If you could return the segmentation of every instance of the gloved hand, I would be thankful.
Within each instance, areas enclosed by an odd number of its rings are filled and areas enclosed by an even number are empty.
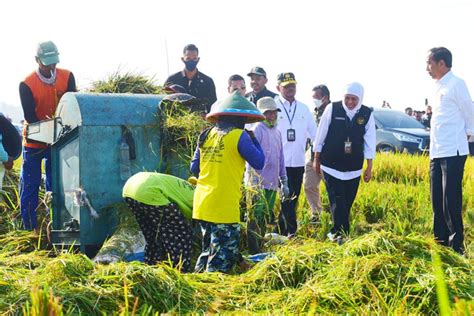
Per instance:
[[[288,177],[286,176],[282,176],[279,178],[280,182],[280,187],[281,199],[282,201],[289,200],[290,198],[290,193],[288,185]]]
[[[198,181],[196,177],[192,176],[190,177],[189,177],[187,181],[191,184],[195,186],[196,184],[197,186],[197,181]]]

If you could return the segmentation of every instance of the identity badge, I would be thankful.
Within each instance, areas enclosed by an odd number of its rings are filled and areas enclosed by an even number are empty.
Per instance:
[[[345,141],[344,144],[344,150],[345,154],[351,154],[352,152],[352,142],[350,141]]]
[[[287,141],[291,142],[295,141],[296,137],[295,139],[295,129],[288,129],[287,132]]]

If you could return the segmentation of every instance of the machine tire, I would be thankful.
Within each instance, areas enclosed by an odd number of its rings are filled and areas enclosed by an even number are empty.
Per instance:
[[[394,153],[396,152],[395,148],[389,145],[384,144],[384,145],[379,146],[378,151],[381,153]]]

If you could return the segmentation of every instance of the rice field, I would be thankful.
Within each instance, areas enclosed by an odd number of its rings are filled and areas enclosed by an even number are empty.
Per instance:
[[[309,209],[302,195],[298,210],[299,226],[298,237],[283,245],[270,246],[267,250],[274,254],[245,273],[236,268],[230,275],[219,274],[182,274],[165,263],[150,267],[137,262],[128,263],[96,264],[84,255],[71,252],[59,253],[50,247],[44,234],[37,235],[19,230],[20,223],[18,204],[18,167],[6,180],[7,187],[0,206],[0,310],[1,314],[58,315],[80,314],[93,315],[146,315],[158,313],[180,314],[184,313],[287,314],[301,313],[316,314],[445,314],[474,315],[473,244],[474,202],[474,158],[468,158],[465,171],[463,199],[467,254],[463,257],[444,247],[438,246],[432,239],[432,218],[429,194],[429,159],[424,156],[382,154],[374,162],[374,178],[370,183],[361,183],[351,217],[351,233],[347,242],[341,246],[327,241],[325,236],[330,227],[330,215],[324,212],[320,224],[309,225]],[[323,205],[328,208],[328,201],[322,184]]]
[[[298,211],[299,228],[297,237],[282,245],[267,245],[266,250],[272,255],[245,272],[236,267],[229,276],[218,273],[182,274],[165,263],[150,267],[138,262],[97,263],[71,249],[60,251],[49,246],[46,229],[50,217],[43,203],[39,209],[39,217],[43,223],[40,235],[20,230],[21,220],[19,214],[18,177],[20,161],[16,161],[15,170],[7,174],[3,193],[0,198],[0,313],[7,315],[105,315],[198,314],[347,314],[409,314],[474,315],[474,282],[472,269],[474,261],[474,157],[469,157],[465,169],[463,199],[466,255],[461,256],[447,248],[437,245],[432,239],[432,214],[429,193],[429,159],[425,156],[381,154],[374,160],[373,181],[361,184],[351,213],[351,234],[342,246],[327,241],[326,236],[331,224],[329,212],[322,213],[320,224],[309,224],[310,212],[302,190]],[[175,161],[187,162],[192,154],[197,134],[205,125],[198,116],[183,114],[181,107],[166,108],[168,119],[162,122],[166,132],[163,136],[166,149]],[[92,84],[91,92],[120,93],[161,93],[162,89],[149,78],[135,73],[122,74],[118,71],[105,79]],[[129,234],[137,230],[133,218],[122,206],[117,205],[121,219],[120,228]],[[328,199],[322,184],[323,206],[328,210]],[[106,247],[112,247],[123,242],[112,237]],[[242,251],[245,256],[245,239],[242,235]]]

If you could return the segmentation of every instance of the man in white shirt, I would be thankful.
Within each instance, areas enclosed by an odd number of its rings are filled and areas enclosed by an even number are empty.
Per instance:
[[[281,111],[278,115],[278,123],[277,127],[281,134],[285,161],[285,165],[287,173],[290,199],[282,202],[278,222],[277,232],[283,235],[294,235],[297,229],[296,212],[296,207],[302,184],[305,162],[305,152],[307,140],[314,141],[316,134],[317,126],[315,121],[308,106],[295,99],[296,91],[296,81],[293,73],[289,72],[279,74],[277,78],[278,84],[277,88],[281,96],[275,96],[276,104]]]
[[[352,83],[346,86],[343,101],[335,102],[327,106],[321,118],[317,136],[314,144],[315,156],[313,166],[318,174],[322,171],[331,207],[333,226],[328,234],[328,238],[332,241],[342,241],[343,236],[349,234],[349,223],[350,210],[357,193],[364,161],[365,158],[368,163],[363,175],[365,183],[371,180],[372,174],[372,161],[375,156],[375,149],[376,139],[375,124],[371,109],[362,104],[364,90],[362,85],[358,83]]]
[[[462,182],[465,162],[469,152],[468,143],[468,138],[474,136],[474,109],[470,95],[465,82],[451,73],[452,61],[452,53],[444,47],[436,47],[429,51],[426,70],[436,83],[432,107],[433,113],[431,118],[430,141],[430,161],[431,197],[434,216],[434,235],[436,240],[445,246],[449,246],[459,253],[464,253],[463,239],[464,241],[462,214]]]

